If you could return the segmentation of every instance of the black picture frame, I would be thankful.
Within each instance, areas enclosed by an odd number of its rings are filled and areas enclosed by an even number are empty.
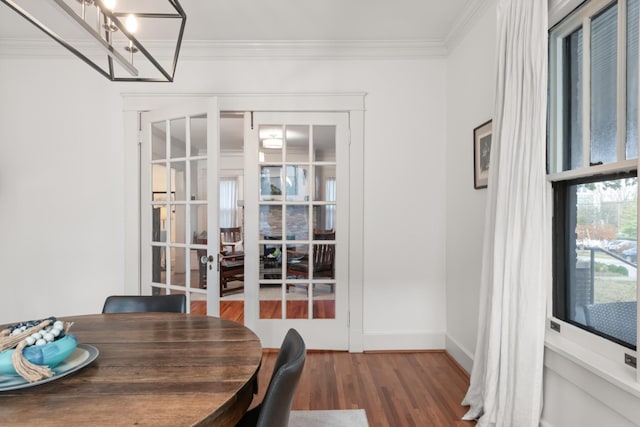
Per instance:
[[[473,129],[473,142],[474,164],[474,188],[477,189],[487,188],[490,163],[492,136],[492,121],[491,119],[486,122]]]

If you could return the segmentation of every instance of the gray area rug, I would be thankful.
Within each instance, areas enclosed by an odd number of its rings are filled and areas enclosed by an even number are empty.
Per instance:
[[[358,409],[354,410],[322,410],[300,411],[291,411],[289,427],[369,427],[367,417],[364,409]]]
[[[224,295],[220,299],[224,301],[231,301],[244,300],[243,282],[239,281],[230,281]],[[269,287],[265,286],[260,289],[259,300],[280,301],[282,298],[282,289],[277,287]],[[335,299],[335,294],[331,292],[328,285],[318,284],[314,288],[314,293],[313,298],[316,300],[328,300]],[[291,288],[286,294],[286,300],[308,300],[307,288],[300,286]],[[193,294],[192,299],[196,296],[200,294]]]

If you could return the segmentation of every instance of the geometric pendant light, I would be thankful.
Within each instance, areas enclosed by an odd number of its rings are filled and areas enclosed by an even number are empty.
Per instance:
[[[186,14],[177,0],[0,0],[111,81],[154,82],[169,82],[173,81],[186,21]]]

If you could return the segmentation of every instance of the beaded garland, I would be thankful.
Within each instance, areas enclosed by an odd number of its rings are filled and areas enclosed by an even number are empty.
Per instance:
[[[25,338],[27,346],[36,345],[43,345],[48,342],[52,342],[57,339],[61,339],[65,336],[64,323],[52,316],[47,319],[37,320],[32,320],[9,326],[10,336],[14,336],[22,333],[31,328],[35,327],[45,320],[49,320],[50,324],[40,331],[32,333],[31,335]]]
[[[47,366],[37,365],[32,363],[23,356],[23,349],[29,346],[39,346],[48,344],[64,337],[73,323],[60,321],[52,316],[46,319],[25,321],[9,326],[0,332],[0,352],[10,349],[15,348],[11,358],[12,362],[17,373],[30,382],[38,381],[53,376],[53,371]]]

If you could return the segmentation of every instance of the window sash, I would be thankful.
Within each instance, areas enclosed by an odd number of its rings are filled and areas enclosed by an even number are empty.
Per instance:
[[[636,346],[631,345],[615,337],[589,327],[573,319],[570,313],[571,307],[569,295],[571,291],[572,270],[571,263],[575,262],[570,255],[571,251],[576,251],[576,239],[567,231],[576,229],[577,221],[577,212],[576,197],[571,195],[570,188],[577,185],[637,177],[637,172],[616,173],[586,177],[577,179],[554,182],[553,187],[554,200],[553,207],[553,277],[552,310],[554,317],[631,349],[636,350]],[[595,282],[590,285],[595,289]]]
[[[591,21],[618,2],[617,35],[617,47],[616,78],[617,82],[616,95],[617,120],[616,127],[616,162],[626,162],[627,118],[627,89],[626,85],[627,73],[627,57],[626,53],[627,43],[627,1],[619,1],[592,0],[573,13],[550,30],[549,43],[550,64],[549,69],[549,141],[548,145],[549,161],[548,168],[553,180],[564,179],[564,175],[568,174],[566,179],[572,179],[572,172],[579,169],[596,167],[601,165],[592,165],[590,161],[591,157]],[[567,163],[564,139],[567,129],[565,110],[567,94],[564,90],[565,66],[565,45],[567,37],[579,29],[583,30],[582,96],[582,165],[569,171],[565,171],[563,166]],[[599,169],[593,173],[603,173]]]

